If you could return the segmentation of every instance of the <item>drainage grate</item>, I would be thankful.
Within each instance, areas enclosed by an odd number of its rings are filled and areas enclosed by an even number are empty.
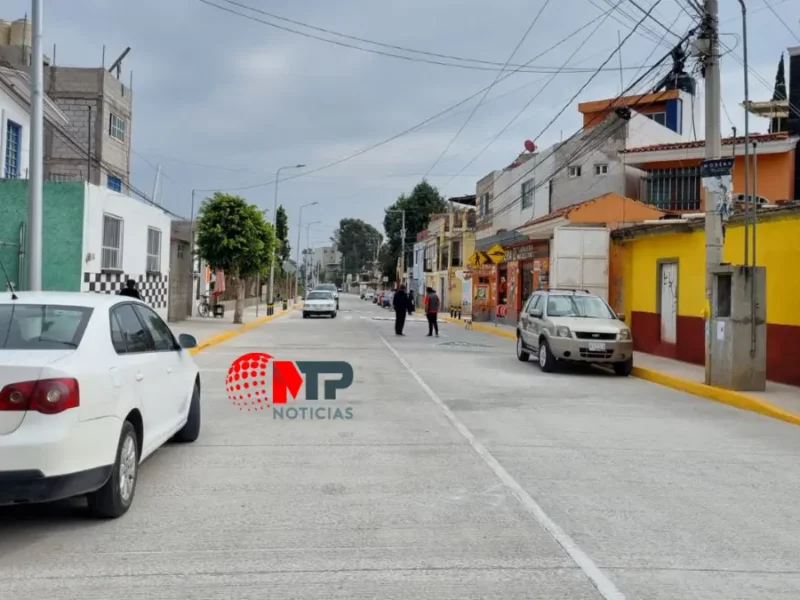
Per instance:
[[[493,348],[493,346],[468,342],[458,341],[450,341],[448,342],[444,342],[437,344],[440,346],[462,348]]]

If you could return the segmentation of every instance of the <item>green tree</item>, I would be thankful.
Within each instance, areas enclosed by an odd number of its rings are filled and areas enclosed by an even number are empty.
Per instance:
[[[200,207],[197,228],[197,251],[200,257],[206,261],[212,270],[221,270],[236,279],[237,283],[234,323],[242,323],[245,302],[246,278],[267,274],[275,254],[276,242],[273,227],[267,223],[258,207],[248,204],[242,197],[218,192],[210,198],[206,199]]]
[[[417,184],[409,195],[402,194],[393,205],[387,208],[383,223],[388,247],[383,253],[381,263],[385,275],[389,275],[390,281],[395,281],[397,261],[401,254],[403,246],[402,231],[402,211],[405,211],[405,242],[406,256],[405,265],[409,265],[409,257],[413,250],[413,242],[416,238],[417,234],[428,227],[431,215],[447,212],[448,208],[447,202],[441,196],[439,190],[424,180]]]
[[[288,278],[285,271],[284,265],[291,257],[291,247],[289,241],[289,233],[288,216],[282,205],[277,208],[275,225],[277,269],[280,277],[284,279],[284,283],[288,285]],[[285,297],[288,297],[289,293],[287,288]]]
[[[787,99],[784,58],[783,53],[781,55],[776,74],[774,90],[772,98],[772,101],[782,101]],[[781,131],[782,119],[778,117],[776,118],[772,118],[770,122],[770,132],[777,132]]]
[[[376,254],[382,242],[382,235],[376,228],[360,219],[345,218],[341,220],[339,226],[334,232],[331,238],[336,250],[341,253],[344,259],[345,269],[351,273],[357,273],[362,269],[376,260]]]

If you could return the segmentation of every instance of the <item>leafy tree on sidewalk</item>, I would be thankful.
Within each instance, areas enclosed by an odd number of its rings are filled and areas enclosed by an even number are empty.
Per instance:
[[[435,187],[424,180],[415,186],[410,195],[401,195],[394,204],[387,208],[384,220],[384,228],[387,240],[387,247],[382,253],[381,265],[383,269],[383,274],[389,276],[389,281],[395,281],[397,261],[402,251],[402,211],[405,210],[406,237],[405,241],[406,255],[406,265],[408,265],[414,242],[418,233],[428,227],[431,215],[447,212],[449,206]]]
[[[339,227],[335,230],[331,239],[337,251],[341,253],[344,259],[345,268],[348,272],[357,273],[366,266],[373,263],[376,259],[377,252],[382,242],[382,235],[376,228],[360,219],[345,218],[340,221]]]
[[[236,300],[234,314],[234,323],[242,323],[245,302],[246,278],[267,274],[275,254],[276,242],[274,229],[271,224],[267,223],[258,207],[247,203],[244,199],[238,196],[217,192],[210,198],[206,199],[200,207],[197,228],[197,251],[199,256],[206,261],[212,270],[221,270],[236,280]]]

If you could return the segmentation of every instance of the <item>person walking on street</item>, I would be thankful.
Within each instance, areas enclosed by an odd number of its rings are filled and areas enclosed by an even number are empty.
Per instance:
[[[429,328],[429,332],[426,337],[431,337],[435,333],[437,338],[439,335],[437,318],[440,305],[440,300],[434,289],[428,286],[426,295],[424,300],[426,317],[427,317]]]
[[[125,288],[120,291],[118,295],[125,296],[134,298],[144,301],[140,293],[136,288],[136,282],[132,279],[128,279],[125,284]]]
[[[404,336],[403,330],[406,318],[409,308],[409,299],[405,289],[405,285],[401,284],[395,293],[392,301],[395,314],[395,332],[397,336]]]

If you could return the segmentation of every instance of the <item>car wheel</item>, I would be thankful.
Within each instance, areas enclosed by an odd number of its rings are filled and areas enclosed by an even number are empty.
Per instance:
[[[110,477],[100,489],[88,495],[88,506],[91,513],[96,517],[110,519],[117,518],[125,514],[132,504],[138,477],[139,455],[139,442],[134,427],[128,420],[123,424],[115,460]]]
[[[544,340],[539,344],[538,359],[539,365],[542,371],[548,373],[555,371],[557,364],[557,360],[550,350],[548,342]]]
[[[631,357],[625,361],[614,363],[613,366],[614,371],[617,376],[627,377],[632,374],[633,364],[633,357]]]
[[[334,312],[331,314],[331,318],[336,318],[337,314],[338,313]]]
[[[303,316],[304,320],[305,319],[309,318],[309,314],[307,312],[303,312],[302,316]]]
[[[195,383],[189,410],[188,419],[184,427],[175,434],[174,441],[181,443],[190,443],[196,441],[199,436],[201,425],[201,395],[199,385]]]
[[[521,335],[517,334],[516,351],[517,357],[519,361],[526,362],[530,359],[530,353],[526,351]]]

